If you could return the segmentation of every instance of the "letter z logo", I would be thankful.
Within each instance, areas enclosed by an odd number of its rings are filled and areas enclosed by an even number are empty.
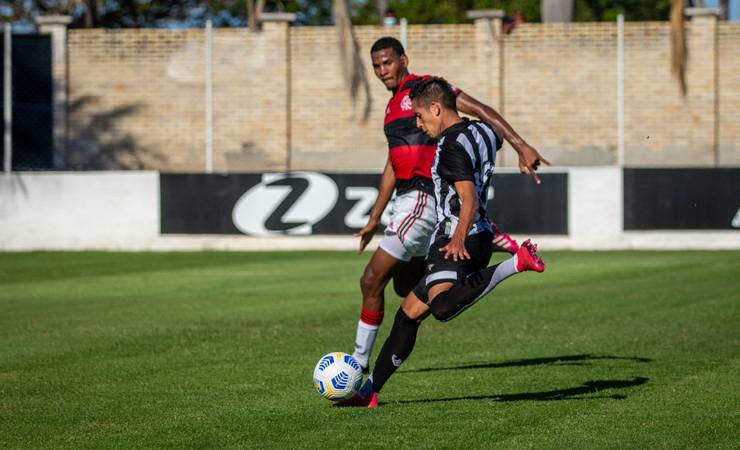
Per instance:
[[[331,178],[321,174],[309,172],[296,172],[285,174],[264,174],[261,182],[242,195],[236,203],[232,211],[232,220],[237,229],[246,234],[261,236],[281,234],[300,235],[312,234],[312,226],[324,218],[335,206],[338,195],[337,186]]]

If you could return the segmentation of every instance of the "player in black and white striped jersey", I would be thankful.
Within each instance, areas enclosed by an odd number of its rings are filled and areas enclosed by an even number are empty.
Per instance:
[[[456,108],[455,92],[444,79],[434,77],[423,81],[412,89],[410,95],[418,126],[429,136],[438,140],[436,152],[431,170],[436,200],[437,220],[433,241],[428,253],[426,274],[403,302],[396,314],[393,327],[376,361],[372,374],[353,398],[337,404],[341,406],[377,406],[377,394],[393,373],[412,352],[420,322],[430,314],[440,321],[449,321],[474,304],[510,276],[525,271],[543,272],[546,266],[536,252],[536,246],[527,240],[510,259],[491,267],[487,267],[493,252],[491,221],[487,218],[486,199],[494,168],[496,152],[501,147],[501,140],[489,124],[460,118]]]
[[[455,188],[455,182],[462,180],[470,181],[473,185],[478,207],[473,213],[470,235],[491,231],[491,225],[486,210],[487,192],[490,185],[494,167],[496,151],[501,148],[501,141],[491,126],[483,122],[461,119],[461,121],[451,126],[441,133],[431,171],[435,189],[435,197],[437,201],[437,223],[434,235],[434,240],[451,237],[459,224],[461,204],[460,195]]]

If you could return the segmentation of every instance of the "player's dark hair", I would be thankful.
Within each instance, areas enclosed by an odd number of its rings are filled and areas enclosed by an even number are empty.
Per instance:
[[[456,103],[456,95],[451,85],[444,79],[440,77],[432,77],[423,81],[412,88],[409,95],[410,99],[414,101],[419,105],[425,108],[429,107],[432,101],[438,102],[446,108],[457,112]]]
[[[403,46],[400,41],[392,37],[382,37],[375,42],[371,48],[370,52],[371,54],[375,52],[387,49],[393,49],[399,57],[404,55],[405,51]]]

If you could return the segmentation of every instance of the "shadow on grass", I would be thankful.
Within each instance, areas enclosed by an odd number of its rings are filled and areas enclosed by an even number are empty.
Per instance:
[[[396,402],[401,404],[420,403],[442,402],[464,400],[491,400],[501,402],[532,401],[577,400],[588,400],[604,398],[619,400],[625,399],[626,395],[615,393],[616,394],[594,396],[588,395],[595,393],[611,389],[621,389],[635,387],[647,383],[650,378],[642,377],[634,377],[636,378],[625,380],[603,380],[587,381],[576,387],[547,391],[512,394],[485,395],[412,400],[403,400]]]
[[[578,355],[570,355],[550,357],[525,359],[513,360],[497,362],[472,364],[444,367],[433,367],[399,371],[399,373],[426,372],[448,370],[473,369],[519,367],[551,364],[560,365],[589,365],[587,362],[597,360],[624,360],[643,363],[651,362],[652,359],[641,357],[626,357],[603,355],[580,354]]]

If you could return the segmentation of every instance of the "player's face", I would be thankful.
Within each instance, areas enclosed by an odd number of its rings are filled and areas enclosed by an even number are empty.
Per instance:
[[[420,106],[416,102],[412,102],[413,108],[416,119],[416,126],[431,138],[437,138],[441,133],[441,109],[438,103],[433,102],[427,107]]]
[[[377,78],[385,85],[388,90],[393,90],[397,89],[407,71],[407,65],[408,61],[406,55],[400,56],[396,54],[395,50],[388,48],[371,53],[371,58],[374,71]]]

